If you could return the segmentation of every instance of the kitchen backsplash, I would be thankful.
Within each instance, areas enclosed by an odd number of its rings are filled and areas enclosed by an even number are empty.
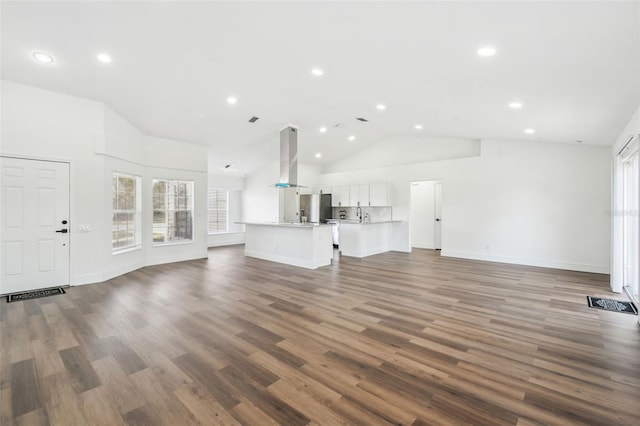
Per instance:
[[[364,222],[365,215],[368,214],[370,222],[376,222],[392,220],[392,207],[361,207]],[[333,214],[333,218],[338,219],[342,218],[341,212],[344,212],[344,220],[359,220],[356,214],[357,208],[355,207],[333,207],[332,210]]]

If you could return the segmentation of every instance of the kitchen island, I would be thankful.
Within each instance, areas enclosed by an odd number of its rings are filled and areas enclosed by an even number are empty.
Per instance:
[[[342,255],[361,258],[376,254],[383,253],[391,250],[391,238],[393,230],[392,227],[394,223],[400,223],[400,221],[394,220],[374,222],[364,222],[345,220],[340,220],[339,231],[339,247]]]
[[[333,257],[332,232],[332,225],[318,224],[243,222],[237,222],[245,225],[245,256],[311,269],[315,269],[319,267],[330,265]]]

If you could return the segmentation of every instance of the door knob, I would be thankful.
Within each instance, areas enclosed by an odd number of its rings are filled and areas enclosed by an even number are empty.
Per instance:
[[[63,229],[55,231],[57,233],[68,233],[68,229]]]

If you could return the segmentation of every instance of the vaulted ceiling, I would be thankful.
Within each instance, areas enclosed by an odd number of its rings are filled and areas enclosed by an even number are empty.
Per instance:
[[[418,135],[508,139],[564,143],[611,144],[640,102],[640,2],[165,2],[2,2],[2,79],[13,81],[104,102],[146,134],[207,145],[220,166],[231,163],[242,173],[250,173],[265,162],[278,158],[278,132],[289,123],[299,126],[299,161],[324,165],[386,137]],[[37,63],[31,55],[38,50],[54,57],[52,64]],[[477,50],[488,45],[497,49],[494,56],[478,56]],[[98,53],[107,53],[113,60],[108,65],[95,59]],[[509,102],[522,102],[522,109],[509,108]],[[322,77],[311,74],[314,67],[323,70]],[[231,95],[238,100],[233,106],[226,101]],[[254,123],[247,122],[253,115],[260,118]]]

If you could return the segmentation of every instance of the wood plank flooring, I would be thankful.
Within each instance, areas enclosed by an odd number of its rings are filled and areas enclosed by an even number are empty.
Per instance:
[[[556,425],[637,425],[640,420],[640,329],[637,317],[587,308],[585,296],[622,297],[608,292],[608,276],[439,257],[437,252],[419,249],[410,254],[393,252],[362,259],[343,257],[330,266],[313,271],[243,257],[243,246],[210,249],[209,259],[149,267],[100,284],[69,288],[66,295],[0,305],[0,425],[292,425]]]

